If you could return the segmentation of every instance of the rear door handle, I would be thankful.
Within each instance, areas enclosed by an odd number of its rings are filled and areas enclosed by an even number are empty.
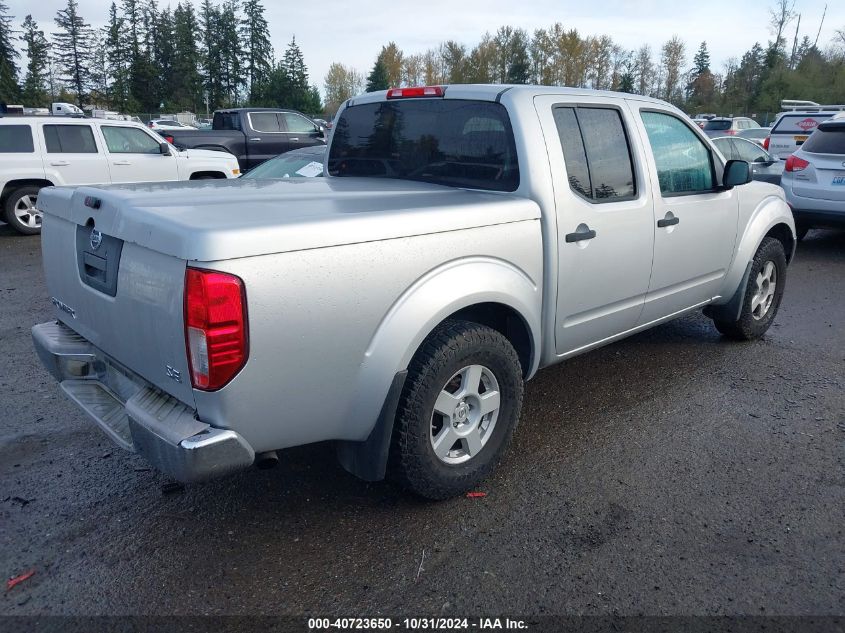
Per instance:
[[[659,228],[663,228],[679,224],[680,219],[669,212],[663,219],[657,221],[657,225]]]
[[[254,138],[249,138],[249,141],[261,141],[261,138],[259,137],[252,137]]]
[[[54,162],[50,162],[51,166],[68,166],[69,163],[66,161],[52,161]]]
[[[589,230],[583,231],[570,233],[565,235],[565,241],[568,243],[572,243],[586,240],[590,240],[596,237],[596,230]]]
[[[298,141],[301,140],[297,137],[293,137],[288,139],[290,141]]]
[[[116,165],[127,166],[133,164],[129,161],[114,161],[113,164]]]

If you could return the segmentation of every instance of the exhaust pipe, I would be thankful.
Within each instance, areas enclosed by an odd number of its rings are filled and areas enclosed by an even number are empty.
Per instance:
[[[255,466],[259,469],[264,470],[272,468],[278,464],[279,460],[278,453],[275,450],[257,453],[255,457]]]

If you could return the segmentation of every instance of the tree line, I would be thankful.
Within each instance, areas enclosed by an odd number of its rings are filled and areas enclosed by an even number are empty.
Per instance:
[[[484,35],[474,47],[450,39],[422,53],[405,53],[392,41],[383,46],[368,74],[339,62],[331,65],[324,79],[324,105],[317,87],[311,84],[301,49],[293,38],[279,59],[275,57],[262,0],[203,0],[197,9],[189,0],[180,0],[173,9],[160,7],[157,0],[120,0],[110,4],[105,26],[96,30],[81,16],[75,0],[56,13],[54,30],[48,34],[28,14],[17,26],[6,5],[0,0],[0,101],[40,107],[56,100],[92,104],[125,112],[201,111],[243,105],[289,107],[309,113],[334,112],[345,99],[361,92],[397,86],[460,83],[498,83],[556,85],[620,91],[658,97],[692,112],[740,113],[776,112],[783,98],[808,99],[824,103],[845,103],[845,27],[836,32],[833,41],[818,43],[818,34],[801,34],[801,16],[794,11],[794,0],[778,0],[760,29],[772,37],[727,61],[722,69],[713,69],[706,41],[699,43],[690,62],[688,44],[675,35],[654,50],[649,43],[635,49],[624,48],[607,35],[584,35],[560,22],[531,31],[505,26]]]
[[[326,109],[332,111],[347,98],[363,91],[381,90],[392,86],[461,83],[494,83],[555,85],[619,91],[656,97],[670,102],[690,112],[704,112],[746,114],[779,111],[781,99],[803,99],[826,103],[845,103],[845,27],[836,32],[834,41],[823,43],[806,34],[799,38],[801,16],[794,11],[794,0],[778,0],[760,30],[768,28],[772,36],[764,45],[758,42],[738,58],[729,58],[721,72],[713,68],[706,41],[700,42],[689,64],[687,44],[675,35],[655,50],[647,43],[634,50],[625,48],[606,35],[583,35],[559,22],[532,32],[506,25],[483,35],[479,43],[471,47],[456,41],[446,41],[422,53],[406,54],[393,41],[383,46],[367,76],[341,63],[332,64],[325,80]]]
[[[190,1],[181,1],[173,8],[159,6],[157,0],[121,0],[110,5],[105,26],[95,30],[80,13],[77,0],[67,0],[67,5],[56,13],[54,31],[48,34],[27,14],[17,29],[6,5],[0,1],[0,101],[38,107],[57,101],[91,104],[124,112],[187,111],[199,112],[247,104],[293,108],[313,114],[322,110],[318,87],[311,85],[301,49],[293,38],[279,60],[275,58],[264,8],[260,0],[224,0],[220,3],[204,0],[197,10]],[[17,49],[18,41],[23,46],[23,57]]]

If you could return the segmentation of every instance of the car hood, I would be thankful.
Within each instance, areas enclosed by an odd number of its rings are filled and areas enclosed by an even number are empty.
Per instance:
[[[192,159],[215,160],[236,160],[236,157],[227,152],[202,149],[189,149],[185,150],[177,150],[177,155],[182,158]]]
[[[39,208],[46,214],[60,216],[82,226],[93,218],[101,232],[181,259],[199,261],[211,261],[444,232],[540,218],[540,209],[534,201],[511,194],[468,190],[411,181],[365,178],[295,178],[279,180],[224,180],[46,188],[39,196]],[[100,201],[97,210],[90,207],[92,198]]]

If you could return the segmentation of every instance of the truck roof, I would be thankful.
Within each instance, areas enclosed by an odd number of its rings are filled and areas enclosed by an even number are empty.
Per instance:
[[[579,88],[514,84],[447,84],[442,86],[445,90],[443,98],[452,99],[467,99],[493,101],[499,101],[505,93],[518,94],[527,94],[530,96],[549,95],[563,95],[593,97],[597,96],[642,101],[665,105],[665,101],[637,94]],[[387,90],[361,94],[352,98],[347,101],[347,105],[352,105],[386,100]]]

